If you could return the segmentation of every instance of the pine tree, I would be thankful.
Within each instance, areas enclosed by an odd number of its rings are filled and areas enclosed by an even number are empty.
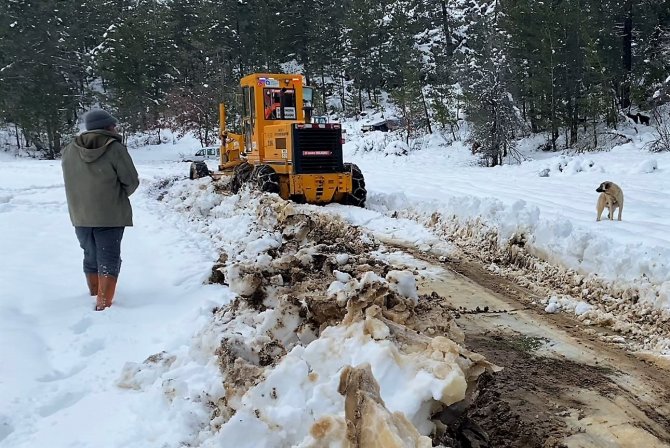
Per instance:
[[[314,0],[309,8],[311,23],[306,36],[308,59],[308,71],[311,75],[309,81],[319,88],[320,104],[315,104],[317,113],[328,113],[328,98],[335,95],[342,83],[343,74],[342,67],[344,56],[343,41],[342,37],[344,30],[344,15],[348,2],[344,2],[341,8],[333,8],[332,3],[325,0]],[[343,92],[338,93],[343,97]]]
[[[382,68],[382,62],[385,58],[384,45],[388,40],[388,26],[385,10],[387,5],[385,1],[359,0],[352,0],[351,6],[346,12],[345,20],[344,41],[344,51],[346,55],[343,61],[347,77],[353,79],[354,89],[358,96],[354,100],[358,111],[364,110],[364,94],[367,95],[368,104],[377,103],[378,88],[383,87]]]
[[[416,35],[419,30],[419,21],[414,8],[411,8],[411,0],[397,1],[388,9],[388,27],[389,37],[386,51],[382,66],[385,83],[390,91],[391,98],[398,108],[404,125],[406,141],[409,145],[409,139],[417,134],[418,130],[431,129],[430,118],[423,89],[427,71],[424,62],[424,55],[416,46]]]
[[[501,23],[504,16],[500,9],[500,3],[496,0],[489,5],[472,9],[469,13],[476,24],[477,38],[469,43],[470,52],[465,56],[461,77],[467,102],[466,111],[473,126],[472,136],[473,147],[477,147],[482,156],[483,163],[488,166],[495,166],[501,164],[514,148],[514,137],[518,119],[508,85],[511,72],[505,50],[511,37],[502,29]]]
[[[78,110],[86,100],[87,59],[83,51],[85,47],[83,33],[79,31],[81,18],[74,14],[73,2],[59,2],[52,0],[37,2],[19,0],[0,4],[0,12],[3,22],[0,32],[0,60],[11,61],[3,64],[0,74],[0,94],[3,114],[6,120],[12,121],[21,127],[27,140],[51,157],[55,157],[61,150],[63,138],[73,132]]]
[[[165,96],[175,78],[170,67],[178,47],[165,32],[165,24],[169,9],[151,0],[140,0],[132,5],[127,10],[114,26],[110,26],[105,42],[98,47],[94,54],[107,91],[106,100],[117,110],[119,117],[127,127],[127,131],[134,131],[160,128],[162,113],[165,107]]]

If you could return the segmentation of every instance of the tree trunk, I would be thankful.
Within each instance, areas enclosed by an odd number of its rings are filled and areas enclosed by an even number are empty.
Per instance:
[[[322,94],[323,110],[325,116],[327,113],[327,103],[326,94],[325,77],[323,69],[321,72],[321,90]]]
[[[620,105],[622,109],[626,109],[631,105],[630,96],[630,87],[632,68],[632,44],[633,12],[633,4],[632,0],[627,0],[625,5],[626,15],[623,25],[623,65],[625,78],[622,83],[621,90]]]
[[[551,140],[552,148],[552,152],[556,152],[558,148],[557,147],[556,142],[559,136],[559,131],[555,127],[554,123],[552,122]]]
[[[442,27],[445,38],[445,47],[447,50],[447,55],[452,56],[454,48],[451,42],[450,36],[450,32],[448,24],[448,14],[447,1],[441,0],[442,23]]]
[[[573,101],[571,122],[570,125],[570,145],[576,145],[578,137],[579,115],[579,111],[577,99],[578,98],[574,98]]]
[[[21,142],[19,129],[17,124],[15,124],[15,132],[17,145],[17,149],[21,149]]]
[[[342,109],[343,112],[346,112],[346,102],[345,98],[346,94],[345,82],[344,75],[340,73],[340,94]]]
[[[60,154],[62,149],[62,145],[61,136],[59,132],[55,130],[54,137],[54,159],[56,154]]]
[[[428,109],[427,104],[423,90],[423,88],[421,88],[421,96],[424,108],[424,111],[428,128],[428,132],[432,135],[432,131],[431,122]]]

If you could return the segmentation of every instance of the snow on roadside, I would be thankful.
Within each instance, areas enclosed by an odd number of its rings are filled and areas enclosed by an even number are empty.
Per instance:
[[[0,446],[11,448],[84,446],[105,448],[153,446],[152,437],[156,432],[165,437],[180,432],[188,424],[176,421],[160,428],[146,423],[148,416],[161,414],[161,402],[117,388],[114,381],[125,361],[143,359],[162,350],[173,349],[190,336],[192,323],[211,315],[211,308],[229,300],[224,289],[202,284],[215,257],[194,233],[182,233],[166,224],[160,215],[151,211],[154,200],[145,197],[147,179],[173,169],[160,164],[138,165],[143,185],[133,197],[135,226],[126,230],[123,243],[123,264],[114,306],[101,314],[93,310],[95,300],[89,296],[81,267],[82,255],[69,219],[59,162],[14,158],[0,162],[0,195],[6,199],[0,203],[0,310],[0,351],[3,362],[0,366]]]
[[[226,445],[257,447],[267,446],[342,447],[347,435],[344,413],[344,397],[337,391],[343,367],[369,364],[381,390],[381,396],[389,411],[402,413],[418,430],[416,441],[434,429],[429,418],[437,402],[444,406],[464,399],[467,385],[484,369],[493,367],[445,336],[424,337],[412,330],[413,310],[418,298],[412,273],[391,270],[384,278],[373,272],[382,263],[369,255],[375,244],[339,219],[313,212],[310,206],[296,206],[272,196],[261,196],[244,191],[234,196],[216,194],[212,183],[169,180],[156,185],[152,192],[169,209],[180,213],[166,213],[176,226],[193,227],[210,236],[222,251],[220,263],[215,267],[212,278],[226,283],[238,296],[231,305],[215,310],[213,318],[196,333],[188,347],[156,356],[143,363],[128,363],[118,385],[163,396],[169,403],[171,416],[188,415],[194,427],[192,436],[181,441],[204,447]],[[389,413],[385,420],[364,422],[396,427]],[[341,284],[334,297],[327,296],[335,283]]]

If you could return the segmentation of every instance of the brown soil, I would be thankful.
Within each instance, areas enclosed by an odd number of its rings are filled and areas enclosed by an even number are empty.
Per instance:
[[[480,381],[481,392],[468,415],[474,421],[488,434],[491,447],[554,447],[563,446],[562,440],[571,432],[561,417],[561,413],[567,413],[569,408],[559,398],[566,387],[583,387],[596,390],[600,393],[611,394],[614,388],[610,380],[604,375],[608,370],[564,360],[536,356],[525,351],[526,342],[522,337],[511,339],[506,334],[468,337],[468,345],[472,349],[499,363],[505,369],[494,376],[489,375]]]
[[[441,262],[431,256],[404,248],[419,259],[447,268],[450,278],[446,284],[440,279],[427,279],[421,290],[432,293],[432,303],[441,302],[441,308],[451,307],[459,326],[464,331],[467,348],[484,355],[491,362],[504,368],[501,372],[480,377],[479,395],[458,420],[460,435],[467,434],[477,442],[446,439],[452,446],[529,447],[588,446],[621,447],[637,446],[670,447],[670,370],[659,358],[651,356],[637,356],[596,336],[612,330],[584,325],[573,316],[566,313],[548,314],[529,303],[537,298],[533,292],[515,283],[512,279],[499,277],[486,270],[479,262],[464,255],[460,258]],[[461,290],[459,283],[467,284]]]

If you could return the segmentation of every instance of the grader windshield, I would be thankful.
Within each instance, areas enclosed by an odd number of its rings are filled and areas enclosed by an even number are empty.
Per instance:
[[[296,95],[294,89],[282,88],[265,88],[263,97],[264,105],[264,114],[266,120],[294,120],[297,118],[296,107]]]

